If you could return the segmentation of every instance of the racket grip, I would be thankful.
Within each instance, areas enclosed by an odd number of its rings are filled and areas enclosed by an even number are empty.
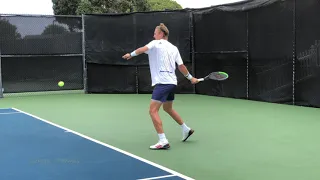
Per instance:
[[[204,78],[199,78],[198,80],[199,82],[204,81]]]

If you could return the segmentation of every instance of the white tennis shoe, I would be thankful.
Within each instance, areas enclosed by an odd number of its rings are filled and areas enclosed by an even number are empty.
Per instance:
[[[191,129],[187,131],[183,131],[182,133],[183,137],[182,140],[183,142],[187,140],[194,132],[194,131],[195,130]]]
[[[157,150],[162,149],[166,149],[170,148],[170,145],[168,141],[159,141],[157,144],[150,146],[150,149]]]

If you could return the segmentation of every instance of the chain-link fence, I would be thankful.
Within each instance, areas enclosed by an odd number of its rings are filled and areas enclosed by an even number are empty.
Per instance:
[[[1,96],[9,96],[19,94],[41,93],[84,91],[85,87],[85,68],[84,57],[83,20],[83,16],[43,16],[27,15],[23,16],[19,15],[0,15],[0,45],[1,55],[0,53],[1,63],[0,80]],[[62,87],[57,86],[59,81],[64,81],[65,85]]]

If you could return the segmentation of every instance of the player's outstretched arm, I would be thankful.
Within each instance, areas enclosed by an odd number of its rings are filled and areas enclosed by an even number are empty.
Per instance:
[[[141,47],[137,49],[130,53],[125,54],[122,58],[125,59],[129,60],[130,59],[135,56],[137,56],[141,54],[146,52],[146,50],[147,52],[149,48],[146,46],[142,46],[144,47]]]

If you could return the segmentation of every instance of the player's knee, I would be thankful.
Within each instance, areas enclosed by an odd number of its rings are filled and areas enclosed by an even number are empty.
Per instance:
[[[163,106],[163,110],[168,113],[170,114],[172,111],[172,107],[168,106]]]
[[[157,113],[157,109],[155,108],[150,108],[149,111],[149,113],[151,116]]]

